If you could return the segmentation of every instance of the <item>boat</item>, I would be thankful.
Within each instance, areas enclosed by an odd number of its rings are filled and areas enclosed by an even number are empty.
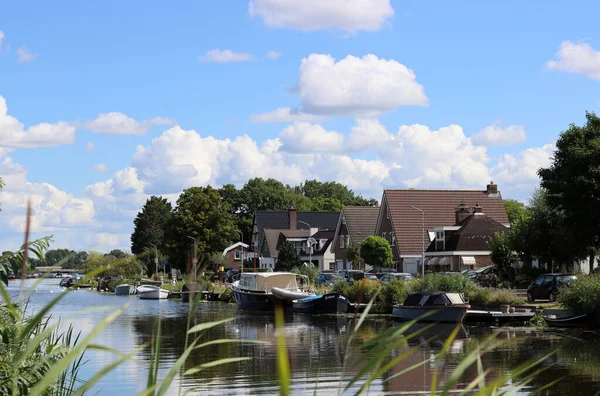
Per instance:
[[[394,305],[392,313],[392,318],[396,320],[415,320],[427,322],[442,322],[461,323],[467,311],[471,306],[465,302],[463,295],[460,293],[437,292],[412,293],[408,295],[403,305]]]
[[[241,274],[239,281],[231,285],[231,289],[234,295],[236,303],[240,309],[255,310],[273,310],[276,304],[280,304],[286,307],[291,307],[293,300],[299,297],[306,297],[312,294],[303,290],[299,285],[299,279],[305,280],[305,276],[289,272],[245,272]],[[278,294],[273,293],[274,287]],[[287,294],[282,291],[289,292]]]
[[[187,284],[184,284],[180,292],[181,298],[181,302],[186,303],[188,303],[190,299],[190,295],[194,300],[196,296],[198,293],[202,294],[202,288],[200,284],[196,283],[196,292],[195,294],[192,292]]]
[[[59,284],[60,287],[69,287],[73,284],[74,280],[74,278],[70,275],[66,275],[65,277],[61,278],[61,280]]]
[[[294,301],[292,307],[293,312],[297,313],[318,314],[330,314],[347,313],[351,307],[346,296],[338,293],[330,293],[330,294],[310,296]]]
[[[124,284],[115,287],[115,295],[132,295],[136,294],[136,289],[134,285]]]
[[[169,294],[170,294],[168,290],[163,289],[153,285],[142,285],[137,288],[137,293],[141,299],[164,299],[168,298]]]
[[[593,315],[589,314],[581,314],[583,315],[566,316],[562,317],[558,317],[555,315],[541,315],[549,327],[576,328],[590,326],[593,322]]]

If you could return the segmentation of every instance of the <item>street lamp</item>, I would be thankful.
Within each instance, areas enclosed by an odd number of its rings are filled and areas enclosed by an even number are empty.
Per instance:
[[[312,248],[312,243],[310,240],[312,237],[311,233],[312,227],[308,223],[303,221],[297,220],[298,223],[302,223],[308,226],[309,228],[309,238],[307,239],[307,243],[309,246],[309,261],[312,266],[312,252],[313,246]]]
[[[154,247],[155,249],[155,273],[158,281],[158,253],[157,246],[153,244],[149,244],[149,245]]]
[[[196,238],[195,238],[191,236],[185,236],[188,238],[193,240],[194,242],[194,250],[193,263],[194,281],[196,281],[196,272],[197,254],[197,243]]]
[[[425,272],[425,260],[424,255],[425,251],[424,242],[424,211],[416,207],[411,205],[410,208],[420,211],[422,215],[422,277],[424,280]]]
[[[237,230],[240,234],[241,235],[242,251],[241,259],[240,272],[243,272],[244,258],[244,248],[243,233],[241,230]]]

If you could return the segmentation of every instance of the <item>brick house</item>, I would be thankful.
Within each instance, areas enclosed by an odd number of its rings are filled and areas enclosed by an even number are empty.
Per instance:
[[[335,254],[336,270],[352,269],[352,263],[346,258],[346,248],[352,243],[362,243],[370,234],[374,236],[380,209],[380,207],[364,206],[345,206],[341,211],[339,217],[333,240],[333,250]]]
[[[394,268],[399,271],[418,274],[421,264],[423,245],[427,249],[436,236],[436,229],[440,229],[457,231],[461,227],[456,225],[457,208],[462,204],[461,215],[465,217],[472,215],[472,209],[478,205],[487,218],[491,219],[505,227],[509,227],[509,222],[502,198],[496,184],[490,182],[484,190],[422,190],[410,189],[406,190],[392,189],[384,190],[381,202],[381,208],[378,218],[375,234],[384,238],[389,241],[393,252]],[[474,262],[469,265],[480,266],[481,263]],[[459,267],[449,267],[455,271]],[[426,261],[426,271],[434,268],[427,268]],[[441,259],[435,263],[440,264]],[[480,255],[486,255],[482,251]]]
[[[248,259],[248,251],[249,245],[245,244],[242,242],[238,242],[228,247],[222,252],[225,257],[224,269],[240,269],[240,265],[243,259]]]

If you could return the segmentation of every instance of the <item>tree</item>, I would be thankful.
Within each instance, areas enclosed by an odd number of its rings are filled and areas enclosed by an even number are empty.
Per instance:
[[[165,231],[168,223],[172,216],[172,205],[168,200],[162,197],[151,196],[146,202],[134,220],[134,231],[131,236],[131,251],[135,256],[144,253],[147,249],[153,245],[157,246],[159,250],[165,250]]]
[[[341,203],[341,206],[349,205],[360,206],[373,206],[377,205],[377,201],[372,199],[368,200],[363,198],[361,195],[357,195],[350,189],[346,186],[340,183],[332,181],[330,182],[323,182],[316,180],[307,180],[302,184],[294,188],[295,192],[313,200],[320,198],[328,198]]]
[[[223,252],[212,252],[214,253],[210,253],[207,257],[208,263],[208,270],[215,271],[221,266],[224,266],[226,263],[226,257],[221,253]]]
[[[345,255],[346,259],[352,262],[353,269],[360,269],[360,264],[364,261],[361,255],[361,244],[359,243],[353,242],[346,247]]]
[[[192,252],[193,243],[188,236],[196,238],[197,244],[197,252],[199,256],[215,252],[222,252],[239,233],[236,228],[230,205],[223,200],[218,190],[209,186],[205,187],[192,187],[183,191],[178,200],[167,229],[169,258],[173,267],[184,269],[184,264],[190,256]]]
[[[276,264],[276,271],[291,271],[294,267],[298,267],[302,264],[299,252],[291,242],[287,241],[283,242],[279,249],[278,256]]]
[[[501,283],[503,279],[503,274],[509,273],[511,267],[519,258],[517,254],[513,249],[510,232],[497,232],[488,243],[491,253],[490,252],[492,261],[496,265],[497,273]]]
[[[509,222],[511,226],[517,221],[528,215],[527,214],[528,210],[524,203],[513,199],[504,199],[504,205],[508,216]]]
[[[547,192],[547,198],[550,205],[564,214],[564,226],[570,235],[569,240],[571,244],[562,246],[566,250],[570,250],[576,256],[589,255],[592,264],[595,260],[595,250],[600,247],[600,187],[600,118],[593,113],[586,112],[586,123],[582,126],[570,125],[569,129],[562,132],[556,143],[556,149],[550,167],[540,169],[538,173],[541,179],[541,185]]]
[[[371,235],[365,239],[361,245],[360,254],[366,263],[376,267],[380,267],[392,264],[393,260],[393,255],[391,247],[386,239],[376,236]]]
[[[79,269],[83,269],[87,258],[87,252],[78,252],[67,249],[51,249],[46,252],[44,260],[32,262],[31,264],[37,266],[62,266],[62,268]]]

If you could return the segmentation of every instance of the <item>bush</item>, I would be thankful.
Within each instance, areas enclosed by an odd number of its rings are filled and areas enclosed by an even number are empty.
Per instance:
[[[563,288],[558,295],[558,301],[560,305],[574,314],[595,314],[597,318],[600,318],[600,276],[596,275],[590,275],[588,276],[580,276],[567,287]]]
[[[349,288],[347,295],[350,301],[360,303],[368,303],[378,291],[381,285],[378,281],[362,279],[362,280],[354,282]]]
[[[311,264],[307,263],[294,268],[290,271],[299,274],[304,275],[308,277],[311,284],[313,284],[319,273],[319,269],[313,264]]]
[[[519,297],[512,291],[508,289],[494,289],[478,286],[473,286],[465,295],[471,305],[476,304],[482,305],[487,304],[493,305],[506,304],[524,304],[525,300]]]
[[[459,275],[450,275],[432,274],[427,276],[423,279],[412,283],[412,289],[414,292],[435,291],[465,293],[473,287],[475,286],[471,279],[465,276]]]
[[[382,287],[382,289],[379,294],[377,300],[378,305],[376,309],[376,313],[391,314],[394,306],[398,304],[402,304],[410,291],[411,284],[399,279],[385,283]]]
[[[337,280],[333,285],[331,292],[333,293],[337,293],[342,294],[348,297],[349,295],[350,286],[346,280]]]
[[[233,292],[231,288],[226,288],[219,296],[219,301],[231,303],[235,302],[235,298],[233,294]]]

